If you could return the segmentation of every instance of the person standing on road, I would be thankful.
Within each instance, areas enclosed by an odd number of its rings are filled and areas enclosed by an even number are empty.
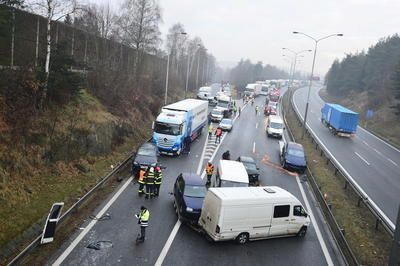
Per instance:
[[[235,117],[237,110],[237,108],[235,104],[233,108],[234,115]]]
[[[224,160],[230,160],[230,152],[228,149],[227,151],[223,153],[222,158]]]
[[[217,143],[219,144],[221,142],[222,130],[220,127],[218,127],[215,132],[216,139],[215,140],[216,145]]]
[[[139,186],[138,191],[139,196],[142,196],[145,192],[144,193],[145,179],[144,181],[146,171],[140,168],[139,172],[138,181]]]
[[[238,110],[238,116],[240,116],[241,111],[241,107],[239,105]]]
[[[210,124],[208,128],[208,139],[210,140],[212,136],[213,128],[214,127]]]
[[[145,240],[145,233],[147,226],[148,228],[148,224],[150,217],[150,213],[148,209],[144,206],[141,206],[140,212],[139,214],[135,214],[135,216],[138,220],[138,224],[140,225],[141,232],[139,238],[138,236],[137,241],[144,242]]]
[[[210,162],[208,162],[206,169],[207,181],[206,185],[210,185],[212,176],[214,171],[214,167],[212,163]]]
[[[158,197],[159,195],[160,188],[162,181],[163,174],[161,168],[158,166],[156,166],[155,171],[155,180],[154,191],[155,197]]]
[[[145,178],[146,194],[145,198],[148,199],[149,197],[152,198],[154,197],[154,183],[155,179],[154,172],[154,167],[150,167],[146,174]]]

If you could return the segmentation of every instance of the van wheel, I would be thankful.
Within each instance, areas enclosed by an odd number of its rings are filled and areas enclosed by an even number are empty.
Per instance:
[[[307,231],[307,227],[305,227],[303,226],[297,234],[298,237],[304,237],[305,236]]]
[[[246,244],[249,240],[249,234],[247,233],[241,233],[237,236],[236,241],[239,244]]]

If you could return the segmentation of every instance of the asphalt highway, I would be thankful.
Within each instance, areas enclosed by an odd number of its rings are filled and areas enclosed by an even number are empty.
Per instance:
[[[320,111],[324,103],[318,93],[322,86],[315,86],[311,88],[309,110],[307,123],[327,148],[358,184],[368,195],[372,201],[376,203],[386,216],[394,223],[397,216],[397,212],[400,201],[399,195],[400,187],[400,151],[394,147],[373,135],[359,126],[355,138],[346,138],[335,136],[320,122],[321,113]],[[304,114],[308,88],[300,88],[294,94],[294,103],[302,115]]]
[[[175,180],[179,173],[203,171],[206,161],[203,157],[207,143],[206,129],[201,137],[193,143],[190,154],[177,157],[160,157],[161,164],[167,167],[164,171],[164,178],[159,198],[146,200],[137,194],[137,185],[129,179],[124,181],[112,196],[106,199],[98,211],[107,211],[112,219],[94,222],[90,220],[83,222],[81,227],[61,249],[49,259],[49,264],[58,265],[291,265],[345,265],[340,252],[336,246],[306,181],[301,178],[282,170],[279,166],[278,140],[267,138],[265,133],[266,119],[263,114],[255,115],[254,106],[246,106],[235,122],[232,132],[226,134],[222,143],[214,149],[212,160],[215,165],[221,157],[223,152],[229,149],[233,160],[242,155],[253,156],[261,170],[260,185],[275,185],[283,187],[299,198],[312,217],[312,223],[303,239],[294,237],[257,241],[241,246],[232,242],[212,243],[207,241],[205,237],[188,226],[178,221],[172,205],[173,199],[171,192]],[[141,205],[145,205],[151,212],[149,227],[146,233],[146,242],[135,246],[135,239],[140,230],[134,215],[138,212]],[[86,248],[89,244],[97,241],[109,241],[105,247],[98,250]],[[263,108],[264,97],[258,97],[255,103]]]

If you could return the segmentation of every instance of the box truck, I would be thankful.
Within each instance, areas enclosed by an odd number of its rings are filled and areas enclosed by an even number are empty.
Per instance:
[[[210,188],[207,193],[204,201],[200,218],[199,223],[202,229],[209,237],[215,241],[235,240],[240,244],[244,244],[251,240],[257,240],[280,237],[291,236],[304,236],[310,223],[310,219],[306,211],[299,200],[289,192],[277,186],[269,186],[267,187],[242,187],[220,188]]]
[[[185,143],[189,143],[198,137],[201,133],[204,126],[206,125],[207,119],[208,101],[193,99],[187,99],[162,107],[162,108],[160,113],[153,124],[153,136],[152,141],[159,149],[160,153],[172,155],[179,155],[184,147]]]
[[[321,110],[321,122],[325,125],[336,135],[349,137],[355,135],[358,123],[358,113],[352,111],[338,104],[329,103],[325,103],[325,104]]]
[[[262,84],[248,84],[245,89],[244,91],[244,95],[250,97],[254,98],[258,96],[261,92]]]

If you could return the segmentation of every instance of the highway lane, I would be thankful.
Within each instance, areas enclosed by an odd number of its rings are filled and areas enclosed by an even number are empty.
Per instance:
[[[190,155],[184,155],[178,158],[164,157],[159,158],[163,165],[167,167],[164,172],[164,181],[162,185],[160,198],[152,200],[146,200],[137,196],[137,184],[130,183],[108,210],[111,215],[112,219],[107,221],[99,221],[95,225],[72,250],[61,265],[154,265],[160,254],[177,221],[176,215],[172,207],[172,197],[169,193],[178,174],[184,171],[196,172],[206,139],[206,133],[201,138],[193,144]],[[223,243],[208,243],[204,237],[184,225],[180,227],[165,258],[163,265],[186,265],[191,264],[202,265],[206,262],[211,265],[235,265],[251,263],[257,265],[274,264],[323,265],[327,263],[313,225],[309,229],[305,239],[291,238],[286,238],[252,242],[245,246],[239,246],[231,242]],[[278,144],[276,139],[267,139],[265,133],[265,119],[263,115],[255,116],[254,109],[248,106],[237,121],[232,132],[228,133],[222,145],[215,156],[215,161],[219,160],[226,149],[230,149],[233,159],[242,154],[251,155],[256,159],[262,173],[261,184],[283,186],[304,202],[295,178],[279,170],[274,164],[278,164]],[[147,232],[147,240],[139,246],[135,246],[134,242],[139,230],[136,220],[133,215],[143,203],[151,210],[150,226]],[[327,247],[327,251],[335,264],[339,265],[343,264],[340,254],[334,244],[328,230],[319,216],[317,208],[310,195],[307,193]],[[112,241],[114,247],[97,250],[85,248],[89,243],[100,240]],[[77,236],[78,231],[59,253],[50,258],[49,263],[53,263]],[[253,153],[254,142],[256,147],[255,153]],[[261,104],[262,98],[256,100]],[[303,183],[304,189],[308,187]],[[82,227],[87,226],[87,221]]]
[[[310,94],[310,110],[307,123],[309,125],[335,157],[391,221],[394,222],[396,218],[399,201],[400,181],[400,152],[395,148],[379,139],[359,126],[355,137],[351,139],[334,136],[320,121],[320,110],[325,102],[318,96],[319,86],[314,86]],[[304,114],[307,92],[307,88],[301,88],[294,93],[294,101],[301,114]]]

